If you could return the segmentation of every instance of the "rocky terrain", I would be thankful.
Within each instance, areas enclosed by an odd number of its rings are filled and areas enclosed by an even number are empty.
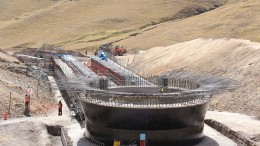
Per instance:
[[[34,116],[34,114],[42,114],[46,113],[53,103],[53,101],[50,87],[48,82],[41,77],[36,79],[36,76],[44,75],[41,73],[34,67],[29,67],[22,64],[17,59],[13,57],[1,50],[0,55],[0,83],[1,81],[0,88],[0,95],[1,93],[0,102],[0,112],[2,116],[5,111],[9,111],[9,104],[10,108],[11,117],[23,116],[24,106],[24,97],[29,86],[32,86],[33,92],[31,99],[31,112]],[[38,89],[38,98],[37,95],[37,87]],[[10,101],[10,96],[11,98],[11,104]],[[39,78],[39,83],[38,81]]]

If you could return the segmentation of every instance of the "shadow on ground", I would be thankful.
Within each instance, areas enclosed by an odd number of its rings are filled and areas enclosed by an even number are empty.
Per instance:
[[[207,136],[204,136],[203,140],[198,144],[194,146],[219,146],[219,144],[213,139]]]
[[[219,146],[219,144],[213,139],[207,136],[204,136],[203,140],[198,144],[194,146]],[[83,136],[81,139],[80,138],[77,144],[77,146],[95,146],[97,145],[92,144],[87,141],[86,140]]]
[[[87,141],[86,141],[85,137],[81,137],[83,138],[80,138],[77,144],[77,146],[97,146],[93,144],[92,144]]]

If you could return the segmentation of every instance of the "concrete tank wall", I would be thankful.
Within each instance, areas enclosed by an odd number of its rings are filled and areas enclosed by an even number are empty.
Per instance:
[[[145,132],[150,139],[151,143],[157,144],[168,143],[172,144],[177,143],[192,143],[200,140],[203,136],[203,123],[204,119],[208,106],[209,102],[192,106],[182,107],[178,107],[158,109],[125,108],[111,107],[98,105],[86,102],[84,99],[81,99],[81,103],[84,109],[86,120],[87,133],[98,140],[105,142],[110,142],[116,139],[121,139],[126,141],[130,141],[132,137],[135,137],[137,141],[140,132]]]

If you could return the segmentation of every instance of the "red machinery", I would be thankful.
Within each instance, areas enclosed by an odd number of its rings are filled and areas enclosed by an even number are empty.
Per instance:
[[[113,45],[111,44],[106,44],[102,45],[96,50],[95,55],[98,55],[98,51],[103,50],[103,51],[115,56],[123,56],[126,52],[127,54],[127,52],[126,48],[117,46],[113,47]]]
[[[113,50],[114,57],[115,56],[123,56],[126,52],[127,54],[127,50],[122,46],[123,47],[116,46]]]
[[[105,76],[110,77],[112,81],[118,85],[123,85],[125,84],[125,80],[123,75],[122,75],[116,71],[108,67],[96,60],[92,59],[91,58],[91,62],[89,68],[93,71],[100,76]]]

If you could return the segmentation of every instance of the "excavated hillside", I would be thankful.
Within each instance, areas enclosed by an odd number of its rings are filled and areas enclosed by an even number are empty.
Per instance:
[[[210,104],[211,109],[222,111],[236,112],[259,116],[260,114],[260,48],[260,43],[257,43],[245,40],[231,39],[196,39],[191,41],[180,43],[166,47],[159,47],[153,48],[135,56],[132,65],[140,69],[140,73],[148,74],[161,74],[172,70],[215,76],[215,77],[230,78],[240,82],[241,86],[234,91],[214,96]]]
[[[223,0],[166,0],[97,0],[26,0],[22,2],[19,0],[1,0],[0,5],[0,48],[21,47],[38,47],[44,43],[53,44],[63,46],[67,49],[79,49],[89,47],[96,47],[103,43],[108,42],[110,38],[123,38],[134,32],[151,25],[163,22],[187,17],[199,14],[216,8],[223,4]]]
[[[29,85],[33,89],[33,93],[31,97],[31,112],[33,115],[38,114],[42,114],[46,113],[53,103],[52,95],[49,84],[40,78],[39,83],[35,76],[36,74],[40,75],[35,68],[25,66],[22,64],[15,58],[6,53],[0,49],[0,95],[1,93],[0,100],[0,115],[3,115],[4,112],[9,111],[9,104],[10,106],[10,112],[12,117],[22,116],[24,111],[24,98]],[[36,93],[37,89],[38,85],[38,98]],[[10,100],[10,95],[11,97],[11,103]]]

